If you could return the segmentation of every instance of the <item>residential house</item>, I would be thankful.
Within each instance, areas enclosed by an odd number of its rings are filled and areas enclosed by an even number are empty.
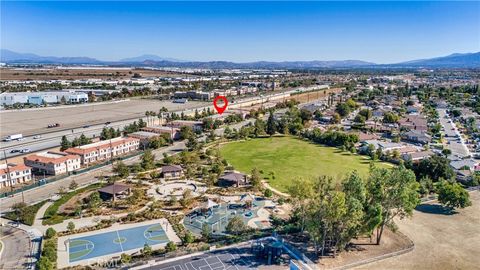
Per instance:
[[[424,144],[428,144],[431,140],[431,136],[428,135],[425,131],[415,130],[410,130],[410,131],[403,133],[402,136],[403,139],[409,141],[416,143]]]

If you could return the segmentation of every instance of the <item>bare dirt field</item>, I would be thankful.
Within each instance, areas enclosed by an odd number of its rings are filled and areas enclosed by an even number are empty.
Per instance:
[[[458,210],[458,213],[452,215],[442,212],[440,207],[434,203],[424,205],[419,208],[420,211],[415,211],[413,218],[409,220],[402,220],[397,222],[400,231],[413,240],[415,247],[413,251],[405,254],[362,266],[356,269],[413,269],[417,270],[426,269],[479,269],[480,263],[480,192],[475,191],[470,193],[472,202],[472,206],[467,208]]]
[[[99,104],[94,104],[75,106],[64,106],[56,108],[44,108],[31,110],[13,111],[4,111],[0,112],[0,136],[19,133],[27,133],[41,130],[45,131],[48,124],[59,123],[62,128],[78,127],[87,124],[98,124],[110,121],[118,121],[126,119],[131,119],[144,116],[146,111],[153,111],[158,112],[164,105],[169,111],[198,107],[205,103],[192,101],[186,104],[173,103],[170,101],[165,101],[142,99],[131,99],[133,100],[122,101],[117,103]]]
[[[179,74],[162,71],[138,69],[64,69],[49,68],[35,69],[25,69],[3,68],[0,71],[0,80],[53,80],[57,79],[64,80],[89,79],[124,79],[131,78],[134,73],[138,73],[143,77],[148,77],[152,76],[156,77],[161,76],[179,76]]]

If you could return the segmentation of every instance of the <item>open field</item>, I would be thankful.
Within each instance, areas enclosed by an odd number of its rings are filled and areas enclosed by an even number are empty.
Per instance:
[[[370,161],[361,156],[343,152],[336,148],[323,146],[311,143],[292,137],[287,136],[285,137],[278,137],[255,139],[245,141],[229,143],[222,146],[220,150],[223,157],[238,170],[249,174],[254,167],[263,171],[263,176],[270,178],[269,183],[271,186],[282,191],[286,191],[292,179],[299,178],[309,179],[324,175],[330,176],[336,179],[340,179],[347,175],[350,171],[357,170],[363,177],[368,174]],[[378,163],[378,166],[391,166],[388,164],[382,163]],[[275,179],[271,179],[270,172],[274,172]]]
[[[134,73],[139,73],[142,77],[159,76],[178,76],[181,75],[170,72],[152,70],[133,69],[121,68],[123,69],[107,68],[100,68],[96,69],[92,68],[86,69],[61,69],[53,68],[31,69],[3,68],[0,71],[0,80],[49,80],[60,79],[65,80],[88,79],[96,78],[94,79],[127,79],[132,77]]]
[[[208,103],[192,101],[186,104],[173,103],[170,101],[164,101],[145,99],[133,99],[115,103],[93,104],[74,106],[64,106],[56,108],[45,108],[33,110],[11,111],[2,111],[0,114],[0,136],[19,133],[30,133],[36,131],[39,133],[55,130],[46,128],[47,124],[58,123],[62,126],[58,129],[67,128],[73,128],[88,124],[90,125],[103,123],[109,121],[113,122],[130,118],[143,117],[146,111],[153,111],[158,112],[164,105],[169,111],[197,107]]]
[[[436,203],[420,205],[415,212],[412,219],[405,219],[396,222],[400,231],[409,237],[415,243],[415,248],[412,252],[359,267],[358,269],[414,269],[418,270],[427,269],[477,269],[480,264],[480,256],[478,256],[480,248],[480,191],[470,192],[472,202],[472,206],[465,209],[458,210],[458,213],[451,215],[442,212],[440,207]]]

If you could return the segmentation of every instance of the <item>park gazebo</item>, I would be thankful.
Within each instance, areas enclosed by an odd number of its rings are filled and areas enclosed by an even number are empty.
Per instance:
[[[108,200],[112,199],[114,202],[118,196],[126,196],[130,195],[131,191],[131,187],[129,185],[117,183],[114,183],[114,184],[104,187],[98,190],[101,199],[105,201]]]
[[[247,175],[241,173],[235,172],[228,172],[218,178],[218,185],[224,187],[229,187],[234,186],[238,187],[247,185],[248,183]]]

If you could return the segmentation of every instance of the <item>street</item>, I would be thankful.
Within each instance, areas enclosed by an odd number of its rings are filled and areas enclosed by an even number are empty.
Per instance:
[[[440,122],[443,127],[443,132],[445,135],[445,140],[447,141],[446,148],[451,150],[453,156],[458,156],[460,159],[465,157],[470,156],[470,151],[466,145],[464,140],[455,125],[447,114],[446,109],[441,109],[437,109],[439,116]]]

